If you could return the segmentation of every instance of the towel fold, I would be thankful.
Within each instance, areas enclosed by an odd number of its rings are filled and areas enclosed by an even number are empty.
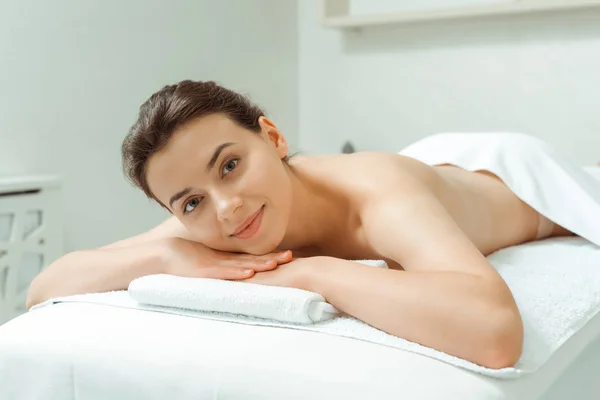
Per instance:
[[[337,309],[330,304],[319,294],[299,289],[261,285],[253,283],[203,278],[191,278],[160,274],[147,276],[132,281],[128,289],[130,296],[139,303],[153,305],[203,311],[229,313],[300,324],[308,324],[330,319],[338,313]]]
[[[310,324],[328,320],[339,314],[338,310],[330,304],[319,294],[299,289],[293,288],[270,286],[246,282],[201,278],[189,278],[162,274],[140,277],[131,282],[128,289],[130,296],[139,303],[164,307],[171,307],[210,312],[218,312],[235,314],[297,324]],[[387,268],[386,262],[379,260],[357,260],[356,262],[370,266]]]

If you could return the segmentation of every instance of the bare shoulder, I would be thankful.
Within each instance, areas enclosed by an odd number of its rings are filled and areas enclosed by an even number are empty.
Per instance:
[[[362,202],[359,211],[363,236],[371,248],[382,257],[393,260],[407,270],[448,270],[478,273],[489,270],[487,262],[481,253],[463,231],[440,197],[440,191],[444,191],[445,182],[435,169],[414,159],[400,156],[390,157],[384,155],[377,165],[378,154],[366,154],[364,158],[372,158],[376,165],[370,170],[381,173],[382,179],[373,179],[372,189]],[[449,267],[448,260],[455,260]],[[433,247],[437,248],[435,252],[429,251]]]
[[[410,210],[420,205],[440,203],[436,192],[443,182],[438,174],[432,167],[412,158],[393,153],[379,152],[373,152],[356,153],[356,159],[351,162],[348,168],[354,178],[354,185],[365,193],[360,209],[361,215],[366,213],[375,214],[381,219],[385,220],[385,216],[391,207],[396,214],[403,209]]]
[[[378,151],[365,151],[332,158],[333,170],[348,184],[349,188],[370,194],[369,197],[378,198],[386,193],[410,190],[414,192],[415,190],[428,191],[433,195],[442,180],[433,168],[415,159],[394,153]]]
[[[393,212],[395,216],[400,213],[414,214],[411,210],[425,205],[429,207],[440,202],[440,192],[446,184],[435,169],[415,159],[394,153],[375,151],[366,151],[345,155],[336,155],[326,156],[318,159],[310,165],[316,171],[320,171],[323,178],[330,184],[338,185],[346,194],[354,210],[361,221],[381,221],[385,224],[389,221],[388,213]],[[416,229],[400,223],[395,229]]]

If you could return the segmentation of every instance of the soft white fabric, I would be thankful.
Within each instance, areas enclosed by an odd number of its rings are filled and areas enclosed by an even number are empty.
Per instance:
[[[294,288],[269,286],[244,282],[202,278],[191,278],[161,274],[142,277],[131,282],[128,291],[132,298],[142,304],[182,308],[201,311],[222,312],[267,319],[283,322],[302,324],[308,324],[328,320],[339,314],[338,310],[330,304],[319,294]],[[387,268],[386,262],[379,260],[358,260],[359,263],[372,266]]]
[[[428,137],[410,145],[399,153],[419,160],[430,165],[452,164],[468,171],[488,170],[498,176],[523,201],[551,220],[598,245],[600,245],[600,202],[600,186],[596,178],[586,170],[546,143],[532,136],[518,133],[441,133]]]
[[[498,378],[514,378],[535,371],[548,360],[559,347],[600,310],[600,248],[581,238],[554,238],[504,249],[489,256],[490,261],[510,286],[524,320],[525,340],[522,358],[515,367],[496,370],[486,368],[421,345],[388,334],[351,317],[342,316],[315,324],[293,324],[226,313],[198,311],[141,304],[132,299],[125,291],[73,296],[51,300],[33,308],[42,308],[52,303],[67,302],[87,302],[158,311],[189,316],[258,325],[287,327],[364,340],[421,354],[482,374]]]
[[[308,324],[327,320],[334,317],[339,312],[319,294],[294,288],[286,288],[233,281],[202,278],[190,278],[162,274],[146,276],[132,281],[129,287],[128,292],[133,299],[143,304],[181,308],[193,310],[230,313],[245,316],[250,316],[291,323]]]
[[[262,326],[169,314],[157,309],[150,311],[83,302],[65,302],[34,310],[0,326],[0,399],[21,400],[39,399],[102,400],[161,400],[166,399],[193,400],[330,400],[334,399],[355,400],[373,399],[382,400],[501,400],[512,399],[535,400],[552,385],[553,392],[575,395],[574,399],[595,399],[600,390],[597,380],[582,377],[594,377],[588,369],[599,370],[600,357],[600,319],[598,315],[564,344],[538,371],[514,380],[500,380],[483,376],[419,354],[373,343],[303,330]],[[133,303],[123,291],[122,297]],[[553,395],[547,400],[560,398]]]
[[[587,172],[595,178],[595,179],[600,180],[600,166],[585,166],[584,169]]]
[[[421,355],[367,342],[302,330],[244,324],[96,304],[68,302],[34,310],[0,327],[0,400],[294,400],[399,400],[498,400],[506,398],[498,383],[481,376]],[[549,383],[548,379],[543,379],[534,386],[536,394]],[[533,400],[532,396],[514,398]]]

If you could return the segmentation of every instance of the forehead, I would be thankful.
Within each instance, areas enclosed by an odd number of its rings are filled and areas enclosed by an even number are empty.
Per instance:
[[[256,139],[257,135],[253,132],[249,132],[221,114],[216,114],[198,118],[188,122],[175,130],[169,139],[165,147],[150,157],[147,165],[146,176],[150,189],[159,200],[164,201],[164,197],[172,195],[171,191],[177,191],[189,184],[191,177],[196,179],[203,173],[207,164],[216,148],[223,143],[227,142],[242,143]]]
[[[246,130],[222,114],[214,114],[208,116],[197,118],[187,122],[176,129],[169,139],[166,145],[158,154],[173,152],[186,150],[193,146],[197,149],[227,141],[237,141],[246,139],[250,136]]]

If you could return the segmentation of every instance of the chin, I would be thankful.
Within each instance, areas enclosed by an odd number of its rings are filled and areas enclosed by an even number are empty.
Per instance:
[[[239,250],[242,252],[253,255],[264,255],[269,253],[278,252],[278,248],[282,242],[286,232],[284,224],[276,223],[279,221],[273,221],[273,219],[277,220],[279,218],[272,218],[270,210],[266,208],[261,227],[254,237],[243,240],[246,243],[235,243],[245,248]]]
[[[254,246],[244,251],[247,253],[253,255],[263,255],[277,251],[277,247],[276,243],[275,246],[271,241],[265,240],[265,241]]]
[[[257,243],[253,245],[246,251],[250,254],[257,255],[262,255],[279,251],[278,247],[282,241],[282,236],[276,234],[274,229],[268,229],[269,235],[264,235],[264,237],[257,237]]]

